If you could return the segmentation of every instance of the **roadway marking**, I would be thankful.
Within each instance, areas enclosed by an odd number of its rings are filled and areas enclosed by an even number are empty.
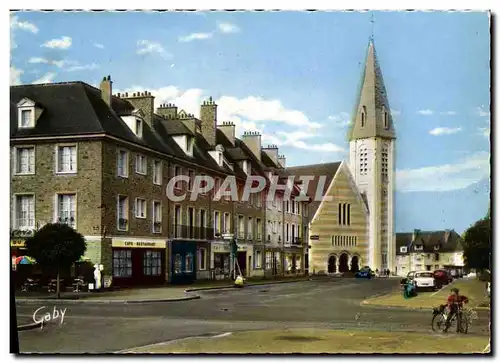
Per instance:
[[[453,281],[447,285],[443,285],[443,287],[437,291],[431,294],[430,296],[433,296],[440,292],[444,289],[449,287],[457,280],[455,280]]]

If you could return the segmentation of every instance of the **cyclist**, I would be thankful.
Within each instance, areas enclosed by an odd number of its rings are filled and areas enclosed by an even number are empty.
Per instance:
[[[463,295],[459,295],[459,288],[451,288],[451,295],[448,297],[447,302],[448,312],[445,324],[444,333],[449,329],[451,320],[458,312],[459,308],[463,308],[463,303],[468,303],[468,298]]]

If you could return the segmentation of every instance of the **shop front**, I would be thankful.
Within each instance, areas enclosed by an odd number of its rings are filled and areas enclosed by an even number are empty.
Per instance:
[[[282,252],[277,248],[270,249],[265,249],[265,277],[279,276],[283,274],[282,267]]]
[[[286,251],[285,249],[284,268],[285,274],[288,275],[300,274],[303,273],[302,264],[303,261],[302,256],[302,251]]]
[[[135,241],[117,240],[113,239],[111,244],[112,250],[112,265],[113,285],[120,286],[149,285],[157,285],[165,283],[166,241]]]
[[[213,266],[215,279],[222,279],[231,277],[233,270],[233,262],[231,256],[231,245],[229,241],[216,241],[211,244]],[[240,269],[243,276],[247,277],[250,276],[252,261],[251,246],[244,244],[238,244],[238,248],[236,258]],[[237,274],[239,272],[237,266],[235,266]]]
[[[197,277],[197,243],[193,241],[174,240],[170,242],[171,257],[170,258],[170,283],[175,284],[186,284],[195,281]]]

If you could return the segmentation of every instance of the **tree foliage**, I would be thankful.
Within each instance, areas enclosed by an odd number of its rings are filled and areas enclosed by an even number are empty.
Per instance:
[[[467,267],[481,270],[491,268],[491,219],[488,213],[487,217],[478,221],[467,230],[464,235],[464,259]]]
[[[83,236],[71,227],[65,224],[57,224],[47,224],[40,229],[31,237],[26,240],[27,255],[34,258],[39,265],[44,268],[54,268],[57,272],[57,295],[60,296],[59,281],[59,271],[70,267],[83,256],[86,250],[86,242]]]

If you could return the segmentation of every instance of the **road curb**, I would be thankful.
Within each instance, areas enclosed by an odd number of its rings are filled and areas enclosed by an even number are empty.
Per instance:
[[[58,303],[81,304],[127,304],[150,303],[165,303],[172,302],[187,301],[196,299],[200,299],[199,294],[194,296],[190,296],[177,298],[165,299],[153,299],[131,300],[102,300],[80,299],[73,300],[55,299],[20,299],[16,300],[16,304],[19,303],[23,304],[42,303]]]
[[[38,321],[40,322],[29,323],[31,324],[26,324],[18,326],[17,325],[17,330],[20,331],[30,330],[41,327],[43,325],[43,321]]]
[[[287,281],[273,281],[258,283],[260,282],[252,283],[245,283],[244,286],[256,286],[269,285],[286,283],[290,283],[303,282],[311,281],[314,280],[310,278],[308,279],[299,280]],[[232,285],[225,285],[227,286],[213,287],[200,288],[186,289],[185,291],[186,293],[200,291],[217,290],[236,289],[240,289]]]
[[[432,307],[413,307],[397,306],[391,305],[373,304],[368,302],[367,300],[363,300],[360,304],[362,306],[367,306],[376,308],[387,309],[405,310],[409,311],[416,310],[431,310],[434,308]],[[481,307],[473,307],[472,309],[476,310],[485,311],[490,311],[490,309],[489,308]],[[381,295],[375,296],[373,298],[383,295],[382,293]]]

